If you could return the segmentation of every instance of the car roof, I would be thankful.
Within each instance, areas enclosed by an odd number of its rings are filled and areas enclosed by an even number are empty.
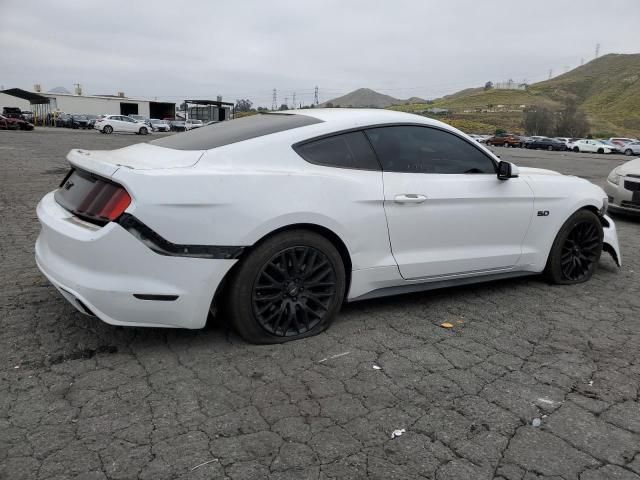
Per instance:
[[[330,124],[335,127],[339,127],[342,124],[350,124],[354,123],[358,126],[365,125],[396,123],[422,123],[440,126],[447,124],[426,117],[404,112],[383,109],[349,108],[316,108],[312,109],[291,110],[279,112],[285,114],[293,114],[309,116]]]

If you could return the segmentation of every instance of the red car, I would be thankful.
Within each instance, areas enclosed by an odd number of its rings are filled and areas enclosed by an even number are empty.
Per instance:
[[[0,115],[0,129],[13,130],[34,130],[34,125],[21,119],[7,117],[3,115]]]

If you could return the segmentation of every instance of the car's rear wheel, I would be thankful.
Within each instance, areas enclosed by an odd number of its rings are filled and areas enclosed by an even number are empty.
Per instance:
[[[249,342],[262,344],[279,343],[311,336],[321,332],[327,328],[341,307],[345,292],[345,269],[339,253],[330,241],[318,234],[304,230],[296,230],[277,234],[261,243],[243,259],[234,273],[227,290],[227,308],[232,324],[238,333]]]
[[[139,134],[142,135],[147,135],[148,133],[148,129],[145,127],[141,127],[139,130]]]
[[[549,145],[547,148],[548,151],[553,151],[553,146]]]
[[[573,152],[578,153],[580,152],[579,147],[573,147]]]
[[[633,153],[634,152],[630,149],[626,149],[624,152],[625,155],[627,156],[631,156]]]
[[[107,125],[102,129],[103,133],[110,134],[113,132],[113,127],[109,126],[111,125]]]
[[[580,210],[570,217],[564,224],[557,235],[552,247],[545,270],[545,275],[551,282],[559,284],[572,284],[584,282],[590,279],[595,270],[601,255],[603,243],[603,230],[599,218],[593,212],[586,210]]]

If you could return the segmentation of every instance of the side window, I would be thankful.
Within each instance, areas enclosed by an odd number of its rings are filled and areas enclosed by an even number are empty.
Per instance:
[[[417,126],[393,126],[389,127],[371,128],[366,132],[385,171],[413,173],[448,174],[470,174],[474,173],[489,174],[495,174],[495,164],[489,157],[478,148],[461,138],[451,133],[434,128]]]
[[[294,147],[294,150],[308,162],[325,166],[344,168],[374,170],[381,170],[371,146],[368,141],[363,132],[354,132],[336,135],[305,143]]]

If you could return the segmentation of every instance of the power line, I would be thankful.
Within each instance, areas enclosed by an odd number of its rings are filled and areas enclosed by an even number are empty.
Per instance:
[[[296,109],[296,93],[294,90],[292,97],[293,98],[292,103],[293,105],[293,109]]]

